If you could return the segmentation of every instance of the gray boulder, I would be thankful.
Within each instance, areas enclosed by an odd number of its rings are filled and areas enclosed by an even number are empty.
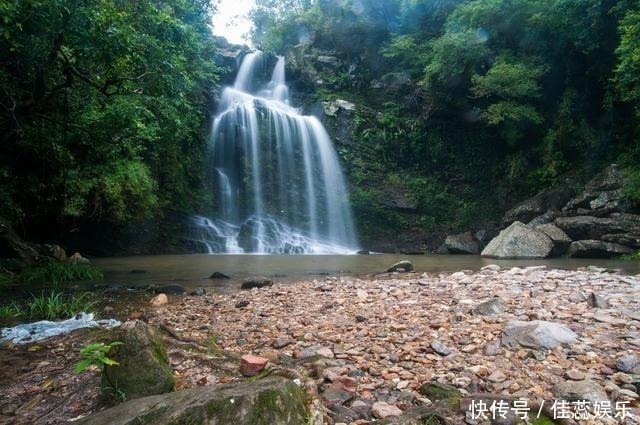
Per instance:
[[[559,400],[572,402],[577,401],[586,401],[593,403],[608,402],[609,399],[604,389],[592,380],[586,379],[585,380],[560,382],[553,387],[552,391],[555,397]]]
[[[109,357],[116,361],[118,365],[106,366],[103,372],[102,387],[105,396],[118,399],[124,398],[128,400],[141,397],[165,393],[173,390],[174,380],[171,368],[164,344],[155,329],[140,320],[125,322],[120,329],[116,331],[113,339],[122,342],[122,345],[114,346],[109,353]]]
[[[501,258],[545,258],[550,255],[554,247],[553,241],[543,232],[531,228],[518,221],[516,221],[507,228],[501,231],[500,234],[489,242],[482,252],[482,257]]]
[[[624,184],[625,179],[621,169],[617,164],[612,164],[594,177],[585,185],[584,191],[567,203],[562,210],[569,213],[577,211],[580,209],[592,210],[597,215],[602,215],[603,213],[615,211],[626,211],[632,206],[627,202],[623,202],[621,189]]]
[[[134,424],[157,425],[181,424],[198,425],[231,424],[238,425],[306,425],[308,411],[303,390],[293,382],[281,377],[268,377],[264,379],[217,386],[206,386],[132,400],[77,421],[81,425],[129,425]]]
[[[535,229],[543,232],[553,241],[554,245],[551,256],[555,257],[563,255],[569,248],[572,241],[567,234],[558,227],[551,223],[547,223],[535,227]]]
[[[538,350],[543,349],[549,350],[561,344],[569,344],[575,341],[578,336],[570,329],[564,325],[552,322],[542,321],[510,321],[504,328],[502,334],[502,344],[506,347],[512,349],[516,349],[521,347],[534,349]]]
[[[558,218],[564,216],[564,214],[557,210],[549,210],[544,213],[534,218],[526,224],[534,228],[538,226],[543,224],[552,223]]]
[[[500,297],[496,297],[492,299],[484,302],[475,307],[473,311],[473,315],[490,316],[499,315],[505,311],[505,307],[504,303]]]
[[[562,185],[558,187],[542,191],[531,198],[521,202],[505,213],[502,222],[505,226],[515,221],[520,221],[526,223],[550,210],[559,210],[575,195],[575,191],[569,186]]]
[[[609,258],[626,254],[631,254],[636,251],[632,248],[618,244],[609,242],[605,242],[597,240],[580,240],[572,243],[569,249],[569,256],[577,258]]]
[[[472,254],[476,255],[480,253],[480,243],[471,232],[467,232],[459,234],[447,236],[443,245],[447,252],[453,254]]]

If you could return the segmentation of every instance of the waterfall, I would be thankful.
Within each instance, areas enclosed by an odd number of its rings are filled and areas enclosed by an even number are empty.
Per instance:
[[[208,253],[316,253],[353,253],[358,249],[347,189],[335,149],[324,127],[316,117],[300,115],[299,110],[290,106],[289,91],[285,77],[285,59],[279,56],[270,77],[266,77],[268,57],[259,51],[245,56],[232,87],[226,87],[222,92],[219,112],[214,120],[208,159],[209,174],[215,201],[213,217],[193,216],[193,223],[198,232],[195,240],[205,245]]]

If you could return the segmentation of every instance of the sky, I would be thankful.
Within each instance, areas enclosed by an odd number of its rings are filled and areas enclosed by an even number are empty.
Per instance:
[[[219,0],[217,8],[217,12],[213,18],[214,33],[228,39],[231,43],[238,44],[249,44],[247,35],[251,27],[251,23],[248,17],[248,15],[254,4],[254,0]]]

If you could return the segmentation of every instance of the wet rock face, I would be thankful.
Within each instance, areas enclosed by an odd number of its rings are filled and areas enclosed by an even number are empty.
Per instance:
[[[640,248],[640,204],[625,199],[623,189],[625,182],[624,172],[618,165],[613,164],[594,177],[577,196],[567,197],[572,191],[563,187],[542,192],[530,199],[524,201],[506,213],[503,219],[503,225],[507,225],[515,220],[519,220],[534,228],[543,232],[553,240],[555,246],[550,256],[559,256],[568,252],[569,256],[585,258],[608,258],[634,252]]]
[[[513,208],[505,213],[502,221],[505,226],[515,221],[520,221],[526,223],[543,214],[549,210],[559,210],[575,195],[575,191],[570,187],[565,185],[548,190],[542,191],[532,198],[526,200],[517,205]]]
[[[80,420],[76,423],[83,425],[127,425],[131,424],[160,425],[178,424],[201,425],[226,424],[243,425],[306,425],[307,414],[306,399],[301,388],[293,382],[281,377],[269,377],[260,380],[217,386],[209,386],[179,391],[172,393],[141,398],[127,402]]]
[[[545,233],[531,228],[518,221],[499,233],[497,237],[490,241],[482,252],[482,256],[493,258],[545,258],[550,255],[554,247],[554,243]]]
[[[599,241],[600,240],[583,240],[579,241],[576,241],[572,243],[569,249],[569,254],[571,257],[582,258],[609,258],[635,252],[635,250],[629,247],[615,243]]]
[[[106,396],[118,399],[124,398],[128,400],[146,396],[165,393],[171,391],[174,386],[172,371],[163,342],[155,329],[141,321],[131,321],[123,324],[120,330],[114,335],[114,339],[123,343],[110,351],[109,357],[118,362],[118,365],[108,366],[104,369],[102,383],[103,392]]]
[[[466,232],[460,234],[447,236],[443,245],[443,247],[447,253],[456,254],[480,254],[480,241],[476,239],[471,232]]]
[[[561,229],[555,225],[550,223],[546,223],[535,227],[535,229],[543,232],[553,241],[554,245],[551,256],[556,257],[563,255],[569,248],[573,240]]]

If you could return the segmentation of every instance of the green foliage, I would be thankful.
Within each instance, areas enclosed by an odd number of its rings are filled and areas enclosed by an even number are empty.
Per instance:
[[[67,296],[61,292],[55,291],[32,296],[31,300],[27,302],[25,306],[21,307],[20,318],[27,320],[46,320],[67,319],[81,312],[91,312],[95,304],[91,299],[89,293]]]
[[[4,326],[5,325],[10,325],[14,322],[19,319],[22,313],[21,307],[14,301],[8,304],[0,306],[0,325]]]
[[[81,358],[75,366],[73,371],[78,374],[83,372],[92,365],[97,366],[101,371],[107,366],[119,365],[119,363],[108,357],[109,352],[114,346],[123,345],[123,342],[115,341],[108,344],[102,343],[93,343],[87,345],[80,350],[80,354]]]
[[[620,95],[623,100],[635,103],[636,113],[640,118],[640,10],[636,7],[627,11],[624,16],[619,25],[619,29],[621,37],[620,43],[615,52],[618,60],[615,70],[615,79]]]
[[[0,306],[0,322],[9,323],[18,320],[28,321],[47,320],[67,319],[81,312],[90,313],[96,304],[88,293],[77,295],[67,295],[59,291],[53,290],[47,293],[43,292],[38,295],[31,295],[30,299],[21,304],[16,301]]]
[[[206,148],[207,112],[217,85],[218,70],[213,63],[215,47],[210,27],[211,3],[203,0],[151,1],[124,2],[115,0],[79,3],[72,0],[1,2],[0,12],[3,22],[0,38],[0,172],[0,214],[15,222],[39,225],[55,233],[60,223],[82,220],[122,223],[154,217],[166,206],[191,211],[204,197],[200,176],[192,171],[199,168]]]
[[[640,261],[640,251],[637,252],[633,254],[622,255],[624,256],[620,257],[625,260],[634,261]]]
[[[50,261],[46,263],[29,267],[22,270],[19,277],[20,281],[28,285],[39,284],[58,286],[64,283],[75,281],[101,279],[103,275],[102,271],[94,266],[87,264],[56,261]]]
[[[623,188],[623,193],[624,197],[633,202],[640,203],[640,166],[636,166],[634,167],[630,167],[626,170],[626,174],[625,185]]]

